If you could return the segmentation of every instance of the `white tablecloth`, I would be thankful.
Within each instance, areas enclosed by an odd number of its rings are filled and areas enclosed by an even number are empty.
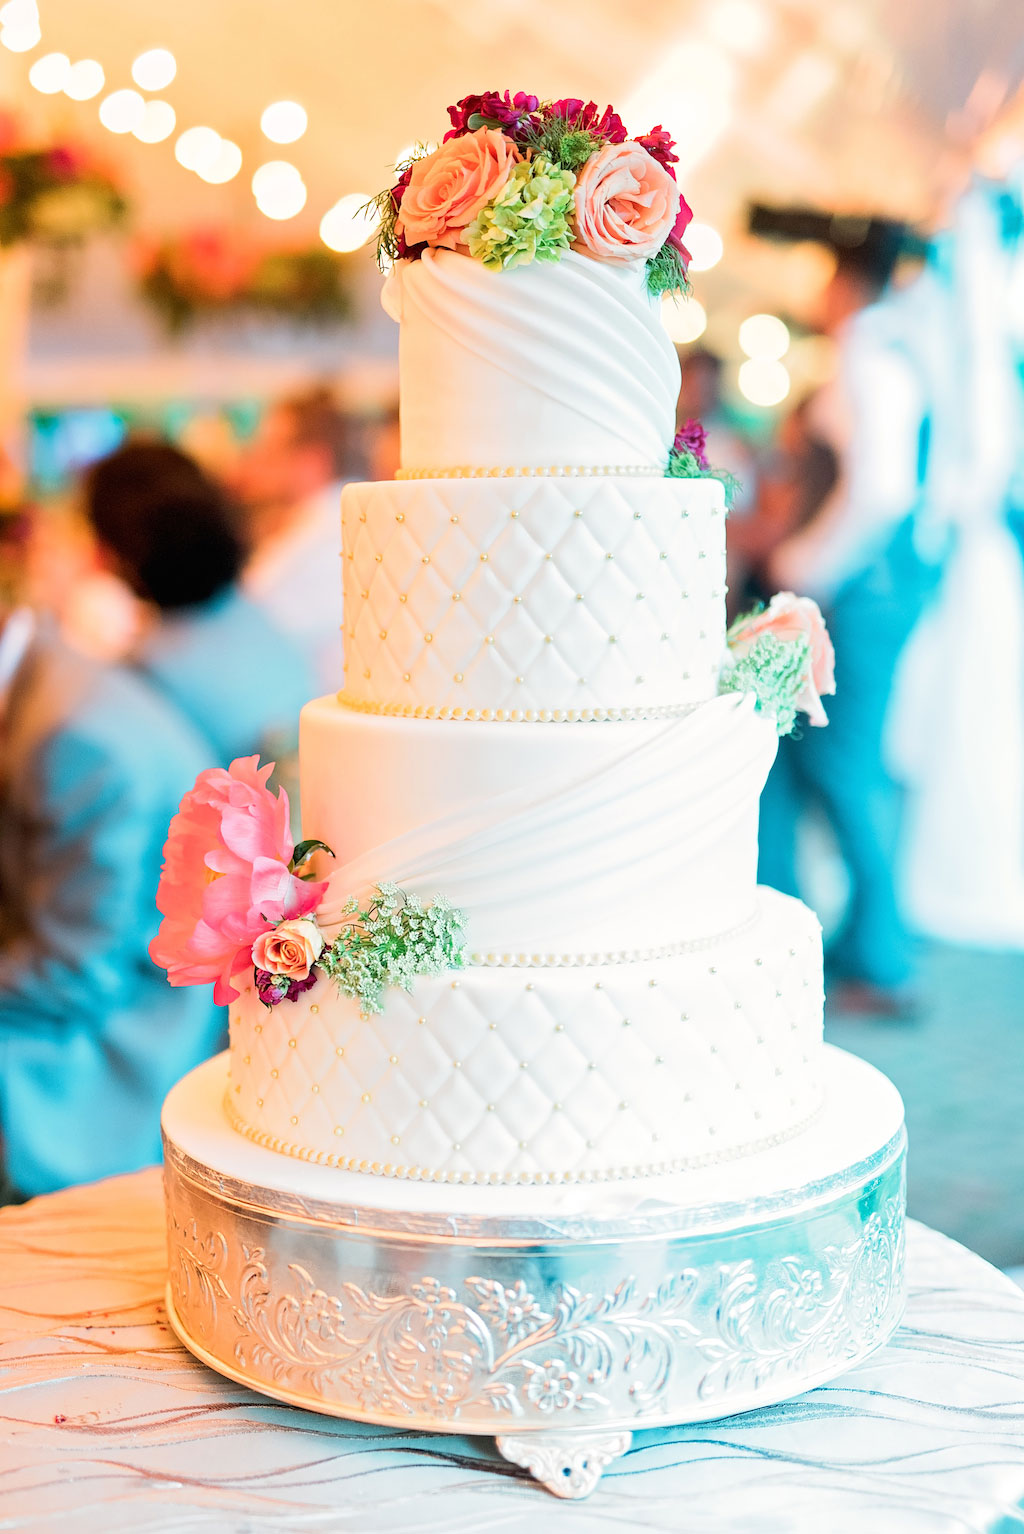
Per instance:
[[[559,1502],[498,1456],[490,1440],[384,1431],[279,1406],[206,1370],[175,1342],[163,1315],[164,1247],[159,1175],[155,1170],[56,1195],[0,1213],[0,1529],[75,1534],[324,1531],[357,1534],[544,1534],[550,1531],[698,1531],[702,1534],[957,1534],[1024,1530],[1024,1294],[982,1260],[933,1231],[911,1225],[909,1236],[910,1297],[905,1324],[888,1348],[838,1382],[780,1407],[706,1425],[637,1433],[630,1455],[610,1467],[589,1502]]]

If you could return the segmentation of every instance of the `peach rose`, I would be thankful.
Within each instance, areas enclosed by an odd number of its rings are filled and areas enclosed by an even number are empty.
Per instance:
[[[270,974],[283,976],[294,981],[305,979],[324,948],[324,938],[315,921],[310,916],[300,919],[283,921],[275,928],[260,935],[252,947],[253,966]]]
[[[796,706],[807,714],[811,726],[824,726],[829,722],[821,703],[821,696],[835,694],[834,650],[818,605],[812,598],[794,596],[793,592],[782,592],[775,595],[766,609],[736,623],[730,631],[729,644],[734,654],[743,654],[761,634],[772,633],[782,641],[806,638],[810,647],[808,670]]]
[[[608,145],[591,155],[578,174],[575,190],[576,248],[597,259],[622,263],[651,258],[661,248],[674,226],[680,206],[679,188],[670,173],[639,144],[629,141]]]
[[[410,244],[422,242],[452,249],[464,244],[464,231],[482,209],[496,198],[508,181],[513,165],[523,158],[512,142],[496,129],[480,128],[472,133],[444,142],[434,153],[415,162],[401,202],[395,230]]]

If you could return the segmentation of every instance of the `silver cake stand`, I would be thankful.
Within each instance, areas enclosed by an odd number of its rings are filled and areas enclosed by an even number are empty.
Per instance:
[[[213,1059],[177,1084],[164,1109],[165,1175],[170,1261],[166,1307],[181,1342],[208,1366],[268,1396],[318,1412],[403,1429],[494,1435],[500,1452],[561,1497],[585,1497],[637,1428],[701,1421],[767,1406],[824,1383],[860,1361],[889,1337],[902,1314],[905,1138],[901,1099],[888,1080],[857,1058],[827,1049],[824,1109],[803,1134],[756,1157],[667,1177],[554,1187],[447,1186],[379,1178],[296,1161],[250,1144],[231,1130],[222,1113],[228,1057]]]

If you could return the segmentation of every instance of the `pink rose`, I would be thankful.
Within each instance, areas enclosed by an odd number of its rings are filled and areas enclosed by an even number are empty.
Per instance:
[[[262,933],[252,947],[252,960],[255,967],[272,975],[285,977],[292,981],[305,979],[324,948],[324,938],[313,917],[308,916],[294,920],[286,920],[270,931]]]
[[[594,258],[620,263],[649,259],[661,248],[676,222],[680,195],[673,176],[639,144],[628,140],[620,144],[609,144],[592,155],[579,173],[575,189],[575,204],[577,235],[576,247]]]
[[[422,242],[454,250],[464,243],[463,232],[483,208],[497,197],[508,181],[514,164],[522,158],[514,144],[496,129],[481,128],[471,133],[444,141],[434,153],[413,163],[408,185],[401,198],[395,229],[411,244]]]
[[[148,950],[155,963],[166,969],[172,987],[215,982],[214,1001],[225,1005],[240,994],[231,982],[234,975],[251,964],[252,947],[258,936],[284,921],[306,915],[317,907],[328,885],[299,879],[288,867],[293,854],[287,794],[282,789],[275,795],[265,786],[274,764],[259,769],[256,756],[233,761],[228,769],[212,769],[201,773],[170,825],[156,903],[164,919]]]
[[[729,645],[734,654],[744,654],[759,636],[770,633],[781,641],[807,640],[810,648],[807,668],[796,706],[807,714],[812,726],[827,726],[828,720],[821,703],[821,696],[835,694],[834,650],[818,604],[811,598],[795,596],[791,591],[775,594],[767,608],[735,623],[729,632]]]

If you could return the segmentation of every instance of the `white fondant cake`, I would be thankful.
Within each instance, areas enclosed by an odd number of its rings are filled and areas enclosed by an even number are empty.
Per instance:
[[[302,831],[333,849],[317,870],[330,881],[316,918],[328,943],[343,929],[346,902],[386,880],[427,901],[441,893],[465,914],[466,969],[387,991],[382,1014],[367,1014],[322,974],[304,994],[268,1008],[250,982],[231,1010],[230,1120],[243,1134],[292,1156],[385,1175],[473,1181],[596,1179],[644,1175],[752,1152],[799,1130],[819,1103],[822,1001],[820,929],[804,906],[756,887],[757,800],[775,753],[775,727],[747,695],[715,696],[724,655],[724,494],[715,480],[664,478],[639,472],[665,463],[676,389],[675,355],[635,274],[577,257],[496,277],[463,255],[443,250],[402,266],[390,281],[387,305],[402,321],[403,463],[420,477],[345,488],[343,502],[346,686],[340,697],[310,703],[301,724]],[[523,473],[546,464],[580,472]]]
[[[368,711],[432,717],[533,719],[650,716],[714,696],[724,651],[725,524],[723,490],[714,480],[564,476],[414,480],[349,486],[343,491],[345,702]]]

